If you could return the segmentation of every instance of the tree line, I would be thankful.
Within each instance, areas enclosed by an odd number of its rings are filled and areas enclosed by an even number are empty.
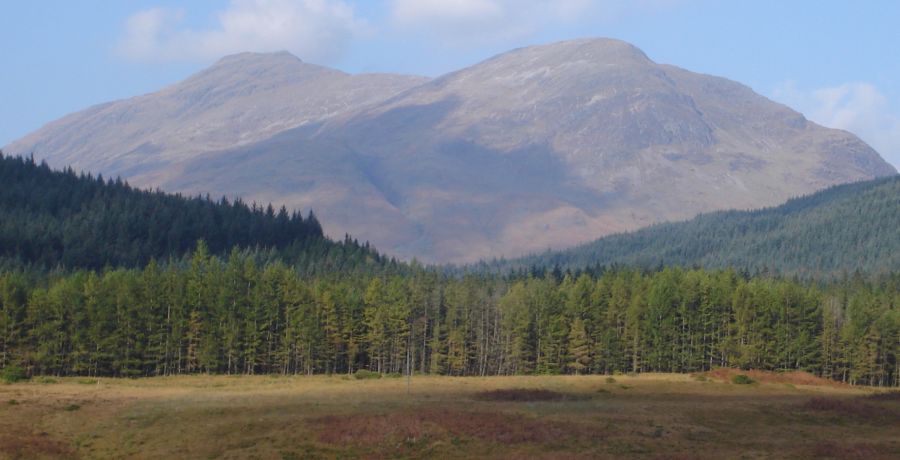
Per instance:
[[[512,260],[502,260],[478,264],[471,268],[491,272],[558,266],[564,269],[582,269],[599,264],[616,264],[645,268],[668,266],[719,268],[735,268],[753,273],[767,272],[813,280],[840,279],[844,274],[859,270],[870,275],[886,274],[898,270],[900,263],[900,175],[868,181],[835,186],[810,195],[790,200],[780,206],[752,211],[725,211],[703,214],[685,222],[659,224],[632,232],[609,236],[568,250],[554,251]]]
[[[190,198],[161,192],[136,189],[121,180],[76,173],[70,168],[60,172],[30,158],[4,156],[0,151],[0,235],[0,269],[26,268],[30,270],[44,271],[59,268],[101,270],[104,266],[143,268],[151,259],[162,260],[189,255],[199,238],[204,239],[212,253],[224,256],[234,247],[254,249],[261,257],[281,260],[308,271],[347,270],[377,270],[386,264],[398,268],[399,264],[382,256],[366,243],[360,244],[348,236],[342,241],[334,242],[325,237],[320,223],[311,210],[306,217],[297,212],[288,212],[285,206],[276,211],[272,206],[247,205],[239,199],[231,201],[225,198],[215,201],[206,196]]]
[[[805,370],[824,377],[857,384],[900,386],[900,274],[873,281],[854,276],[825,286],[765,276],[749,277],[734,271],[668,268],[659,270],[611,269],[590,273],[549,273],[507,277],[479,274],[451,276],[412,265],[403,273],[303,273],[278,261],[261,263],[251,252],[235,250],[227,257],[214,256],[203,241],[188,259],[148,263],[145,267],[36,274],[19,270],[0,273],[0,366],[19,365],[32,374],[103,376],[149,376],[200,373],[245,374],[275,373],[282,374],[350,373],[363,369],[384,373],[413,372],[450,375],[573,374],[610,374],[620,372],[698,372],[721,366],[773,370]]]

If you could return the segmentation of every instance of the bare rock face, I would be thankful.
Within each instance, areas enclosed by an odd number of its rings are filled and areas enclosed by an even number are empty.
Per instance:
[[[123,176],[134,184],[190,193],[209,193],[315,209],[330,234],[341,237],[346,231],[394,255],[428,261],[465,261],[566,247],[608,234],[717,209],[763,207],[834,184],[897,173],[876,152],[852,134],[815,125],[796,112],[731,81],[654,63],[636,47],[617,40],[591,39],[518,49],[434,80],[392,75],[351,75],[303,63],[288,54],[232,56],[181,83],[154,94],[98,106],[56,121],[4,149],[12,153],[32,152],[54,164]]]

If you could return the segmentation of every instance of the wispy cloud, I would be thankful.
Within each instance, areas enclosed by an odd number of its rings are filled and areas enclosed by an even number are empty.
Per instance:
[[[847,130],[857,135],[872,146],[888,161],[900,169],[900,114],[892,110],[887,98],[875,85],[864,82],[855,82],[809,90],[799,89],[794,81],[781,84],[773,93],[773,97],[802,112],[809,119],[824,126]]]
[[[185,25],[185,11],[180,9],[154,8],[137,12],[126,20],[124,33],[116,48],[117,53],[127,58],[142,61],[207,60],[242,51],[267,51],[288,50],[302,58],[316,62],[328,62],[338,57],[354,37],[365,30],[367,24],[356,16],[352,5],[342,0],[231,0],[227,7],[216,14],[216,27],[196,29]]]
[[[574,23],[607,21],[631,12],[648,13],[667,8],[685,0],[638,0],[634,1],[616,0],[390,0],[390,14],[394,28],[401,31],[412,32],[447,45],[463,47],[486,42],[494,43],[522,39],[537,34],[546,29]]]
[[[505,7],[502,1],[492,0],[460,0],[456,1],[438,0],[393,0],[392,5],[392,15],[397,22],[404,25],[415,25],[423,23],[444,23],[448,24],[493,21],[503,17]]]
[[[235,52],[288,50],[304,59],[321,63],[334,62],[358,37],[371,37],[373,32],[463,49],[481,49],[485,46],[517,45],[546,31],[580,25],[604,23],[631,14],[653,14],[690,0],[376,0],[374,8],[361,8],[364,0],[230,0],[226,7],[215,13],[212,27],[191,27],[187,12],[194,8],[152,8],[136,12],[125,21],[123,33],[115,48],[119,56],[136,61],[150,62],[211,60]],[[358,14],[354,6],[369,12],[381,10],[385,15],[373,14],[374,24]]]
[[[544,2],[531,0],[512,1],[507,0],[392,0],[391,7],[392,28],[401,33],[410,33],[423,38],[436,40],[442,44],[462,47],[486,41],[494,42],[521,38],[532,34],[538,24],[534,22],[533,8]]]

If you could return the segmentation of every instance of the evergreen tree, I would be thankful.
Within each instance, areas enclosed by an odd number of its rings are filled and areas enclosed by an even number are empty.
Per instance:
[[[585,330],[583,321],[577,317],[573,322],[571,326],[568,338],[568,359],[566,366],[570,371],[576,374],[580,374],[591,368],[591,363],[590,348],[587,333]]]

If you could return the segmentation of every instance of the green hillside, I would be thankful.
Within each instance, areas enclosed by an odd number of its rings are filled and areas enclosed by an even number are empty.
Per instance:
[[[539,268],[579,269],[598,266],[622,265],[650,268],[665,266],[720,268],[731,267],[752,272],[767,271],[810,278],[826,277],[859,271],[871,274],[885,273],[900,268],[900,175],[876,180],[836,186],[805,197],[793,199],[777,207],[751,211],[729,211],[704,214],[685,222],[660,224],[629,233],[613,235],[565,251],[552,251],[509,261],[494,261],[480,267],[495,270]]]
[[[366,245],[360,245],[348,238],[339,243],[327,239],[312,211],[307,217],[287,211],[222,199],[217,201],[199,197],[191,198],[159,192],[136,189],[121,181],[75,173],[71,170],[56,171],[31,159],[4,156],[0,155],[0,267],[14,268],[23,267],[35,268],[98,269],[105,267],[142,267],[152,259],[180,258],[194,249],[199,239],[205,240],[211,254],[225,255],[236,247],[250,251],[263,258],[277,259],[295,266],[316,271],[383,264],[389,262]]]
[[[617,268],[562,276],[551,272],[513,277],[486,273],[459,276],[389,260],[348,238],[338,244],[324,237],[315,218],[228,202],[136,190],[123,183],[62,172],[19,158],[0,158],[0,361],[0,372],[18,375],[146,376],[203,373],[246,374],[301,374],[331,373],[483,375],[654,372],[702,372],[718,367],[771,370],[802,370],[845,382],[889,386],[899,385],[900,281],[897,274],[869,278],[855,275],[824,283],[743,274],[734,270]],[[677,260],[670,254],[713,254],[758,255],[764,261],[779,253],[792,262],[838,260],[842,251],[881,270],[896,266],[899,179],[835,188],[775,209],[748,213],[720,213],[600,241],[645,239],[644,253],[665,255],[641,261],[645,266]],[[789,259],[795,246],[810,258]]]

